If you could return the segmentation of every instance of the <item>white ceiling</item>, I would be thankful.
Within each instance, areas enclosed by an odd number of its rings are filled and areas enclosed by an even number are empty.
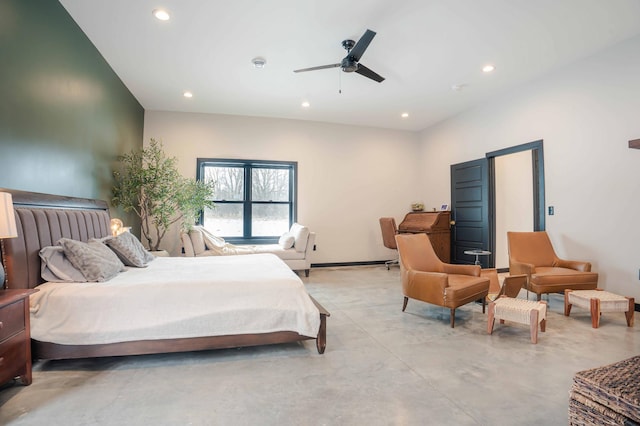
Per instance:
[[[298,119],[418,131],[480,103],[496,95],[640,33],[640,0],[224,0],[59,0],[146,110],[197,112]],[[346,54],[341,45],[343,38],[358,40],[367,28],[378,32],[360,61],[387,79],[380,84],[355,73],[344,73],[338,68],[302,73],[292,73],[296,69],[339,62]],[[151,14],[155,8],[164,8],[172,14],[169,22],[158,21]],[[259,56],[268,60],[265,69],[254,68],[250,59]],[[484,74],[480,68],[490,62],[497,68],[492,74]],[[467,85],[461,92],[450,90],[455,83]],[[182,95],[186,89],[195,95],[189,100]],[[304,99],[312,104],[305,110],[300,105]],[[411,115],[404,120],[399,116],[403,111]]]

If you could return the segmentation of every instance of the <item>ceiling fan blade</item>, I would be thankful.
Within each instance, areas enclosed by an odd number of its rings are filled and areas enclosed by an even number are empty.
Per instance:
[[[349,53],[349,56],[354,58],[358,62],[362,56],[372,40],[377,33],[368,29],[366,31],[351,50]]]
[[[380,83],[386,79],[365,66],[359,63],[357,68],[355,72],[366,77]]]
[[[295,73],[302,72],[312,71],[332,68],[339,67],[342,65],[339,63],[335,63],[337,64],[334,64],[319,66],[307,68],[302,69],[294,70]]]

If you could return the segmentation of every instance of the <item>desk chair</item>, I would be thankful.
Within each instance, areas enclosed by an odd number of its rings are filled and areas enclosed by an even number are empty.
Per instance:
[[[386,248],[392,249],[397,251],[397,247],[396,243],[395,236],[398,232],[395,220],[393,217],[384,217],[379,219],[383,239],[383,243]],[[391,264],[399,264],[398,257],[397,259],[386,261],[385,264],[389,271]]]

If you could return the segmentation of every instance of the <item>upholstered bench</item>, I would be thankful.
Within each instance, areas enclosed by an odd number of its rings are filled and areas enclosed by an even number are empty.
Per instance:
[[[543,301],[531,301],[503,296],[489,304],[488,313],[488,320],[487,333],[492,334],[494,326],[495,320],[499,319],[501,324],[504,324],[505,320],[527,325],[529,325],[531,338],[532,343],[537,343],[538,331],[538,325],[540,325],[540,331],[545,332],[546,326],[546,314],[547,304]]]
[[[592,324],[593,328],[599,328],[600,317],[602,312],[624,312],[625,314],[628,327],[632,327],[634,322],[634,315],[635,303],[634,298],[617,295],[600,289],[592,290],[572,290],[566,289],[564,297],[564,312],[565,316],[569,316],[571,309],[574,304],[582,308],[590,309]]]

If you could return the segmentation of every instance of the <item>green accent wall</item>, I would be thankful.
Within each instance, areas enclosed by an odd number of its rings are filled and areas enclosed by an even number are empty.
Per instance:
[[[144,109],[59,2],[52,0],[0,0],[0,187],[78,197],[111,199],[112,171],[119,155],[142,147],[143,135]],[[131,216],[119,214],[127,224],[135,225]]]

